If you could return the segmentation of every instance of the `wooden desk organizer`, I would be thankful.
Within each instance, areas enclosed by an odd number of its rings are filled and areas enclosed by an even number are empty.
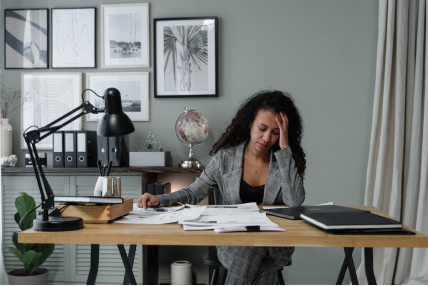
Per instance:
[[[84,223],[95,224],[102,224],[109,223],[110,221],[127,214],[133,210],[133,198],[124,198],[123,204],[101,205],[71,205],[66,208],[62,213],[63,216],[70,216],[79,217],[83,219]],[[57,205],[56,208],[60,209],[64,205]]]

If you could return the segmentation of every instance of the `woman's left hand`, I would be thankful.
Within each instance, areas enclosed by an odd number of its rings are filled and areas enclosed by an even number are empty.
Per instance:
[[[287,147],[289,147],[288,132],[288,124],[289,126],[288,117],[284,114],[286,113],[281,112],[280,115],[280,120],[277,116],[276,118],[276,121],[279,127],[280,131],[279,145],[281,149],[283,149]]]

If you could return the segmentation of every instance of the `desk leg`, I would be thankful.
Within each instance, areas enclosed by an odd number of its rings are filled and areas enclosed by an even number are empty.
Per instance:
[[[99,263],[99,247],[101,246],[94,244],[92,244],[91,247],[91,254],[90,269],[87,281],[87,285],[95,285],[96,280],[98,271]]]
[[[129,253],[128,255],[128,259],[132,270],[134,261],[136,250],[136,245],[130,245]],[[129,279],[127,273],[125,273],[124,282],[123,280],[123,285],[129,285]]]
[[[365,246],[364,251],[365,268],[368,284],[371,285],[375,285],[377,284],[376,279],[374,274],[373,265],[373,248],[366,247]]]
[[[352,266],[353,264],[352,253],[354,249],[355,248],[345,248],[345,258],[342,265],[339,275],[337,279],[336,285],[342,285],[343,281],[346,271],[350,264],[350,261],[352,261]],[[351,270],[350,268],[350,272],[352,272]],[[354,281],[352,281],[353,283],[354,285]],[[354,270],[355,272],[355,267]],[[351,276],[352,278],[352,273]]]
[[[129,278],[131,285],[137,285],[135,278],[132,271],[132,267],[129,260],[128,259],[128,255],[127,257],[126,251],[123,245],[119,245],[118,243],[118,248],[124,265],[127,276]]]

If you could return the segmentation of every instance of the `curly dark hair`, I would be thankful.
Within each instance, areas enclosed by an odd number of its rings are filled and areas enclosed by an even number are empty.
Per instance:
[[[306,155],[301,146],[301,142],[303,133],[303,126],[302,119],[298,110],[294,103],[290,94],[275,90],[271,91],[261,91],[255,94],[243,102],[232,121],[225,131],[216,142],[210,152],[210,156],[215,154],[220,150],[232,146],[236,146],[250,139],[250,129],[248,128],[254,120],[259,110],[262,109],[269,110],[278,114],[283,111],[287,116],[289,120],[288,134],[290,147],[292,151],[294,160],[299,174],[303,176],[306,168]],[[279,150],[279,142],[276,142],[272,149]]]

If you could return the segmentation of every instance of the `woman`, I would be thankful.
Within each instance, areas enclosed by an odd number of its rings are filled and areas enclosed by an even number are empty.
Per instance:
[[[284,204],[290,207],[301,205],[305,198],[305,192],[303,184],[303,177],[306,165],[305,154],[301,146],[302,132],[302,121],[299,112],[289,94],[278,91],[264,91],[254,95],[243,103],[225,132],[214,145],[209,155],[215,155],[202,173],[193,184],[174,193],[156,196],[145,193],[138,201],[139,207],[170,206],[179,203],[199,204],[213,189],[218,188],[222,195],[225,204],[238,204],[252,202],[265,205]],[[276,284],[275,270],[284,267],[291,259],[294,248],[290,247],[247,247],[219,246],[217,250],[220,261],[229,272],[225,284]]]

